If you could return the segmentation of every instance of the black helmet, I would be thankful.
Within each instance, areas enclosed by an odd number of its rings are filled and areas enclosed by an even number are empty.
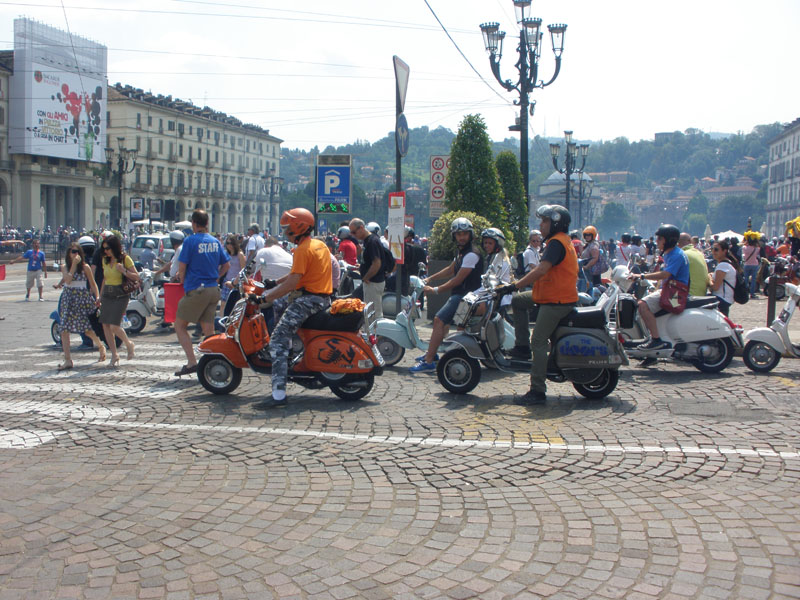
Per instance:
[[[621,239],[622,243],[629,244],[631,243],[631,235],[626,233],[622,234]]]
[[[637,234],[633,234],[631,238],[633,244],[639,246],[640,246],[642,241],[642,237],[641,236]]]
[[[536,212],[536,216],[541,219],[546,218],[550,219],[551,223],[549,237],[558,232],[568,233],[571,220],[571,216],[568,210],[564,207],[560,205],[543,205],[538,208]]]
[[[664,248],[665,251],[670,249],[676,246],[680,236],[680,231],[676,226],[669,224],[665,224],[658,228],[654,235],[662,237],[665,239]]]
[[[408,226],[405,226],[404,233],[404,237],[406,238],[411,237],[415,237],[415,233],[414,229]]]

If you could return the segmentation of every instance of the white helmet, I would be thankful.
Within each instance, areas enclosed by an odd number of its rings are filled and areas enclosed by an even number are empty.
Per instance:
[[[497,228],[492,227],[485,229],[481,232],[481,237],[482,239],[486,238],[493,239],[500,248],[504,248],[505,243],[506,239],[502,231]]]
[[[173,230],[175,231],[170,232],[169,236],[170,240],[174,243],[175,242],[182,243],[185,238],[185,236],[183,232],[179,230]]]
[[[379,236],[381,235],[382,230],[379,224],[375,222],[370,222],[365,225],[367,230]]]
[[[145,247],[150,249],[154,249],[155,247],[155,242],[152,240],[147,240],[145,243]]]
[[[94,239],[91,236],[85,235],[79,238],[78,243],[81,247],[90,247],[94,248],[96,244]]]
[[[107,237],[114,235],[112,231],[106,230],[104,230],[100,235],[101,240],[103,240]]]

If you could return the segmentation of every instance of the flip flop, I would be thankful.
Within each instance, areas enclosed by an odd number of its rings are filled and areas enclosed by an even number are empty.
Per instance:
[[[188,375],[197,372],[197,366],[196,364],[192,366],[186,365],[182,366],[179,370],[174,373],[175,375],[179,377],[183,375]]]

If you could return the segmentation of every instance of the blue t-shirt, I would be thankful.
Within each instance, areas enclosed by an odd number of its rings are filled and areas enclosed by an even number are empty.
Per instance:
[[[687,285],[689,284],[690,271],[688,258],[682,249],[676,246],[670,251],[663,255],[664,263],[663,270],[668,272],[677,280]]]
[[[32,249],[27,251],[23,254],[23,258],[28,258],[28,271],[38,271],[42,269],[42,265],[45,259],[45,255],[43,251],[34,252]]]
[[[186,293],[201,287],[217,287],[217,281],[219,277],[219,266],[228,262],[230,258],[220,242],[212,236],[206,233],[197,233],[187,237],[182,245],[179,262],[187,264],[184,281],[184,289]]]

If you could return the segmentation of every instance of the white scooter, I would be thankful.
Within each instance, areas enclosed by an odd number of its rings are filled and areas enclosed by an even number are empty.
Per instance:
[[[160,310],[158,306],[158,300],[153,282],[153,276],[151,271],[147,269],[143,269],[140,273],[141,285],[136,295],[131,297],[126,312],[126,316],[131,326],[125,328],[127,333],[135,334],[141,332],[146,325],[148,315],[159,316],[163,315],[163,300]]]
[[[800,358],[800,344],[792,344],[789,334],[789,322],[796,308],[800,303],[800,286],[789,283],[784,284],[789,297],[782,311],[769,327],[760,327],[749,331],[745,336],[745,345],[743,356],[746,366],[755,372],[762,373],[769,372],[777,366],[782,357],[793,358]]]
[[[670,313],[662,310],[655,313],[660,338],[670,343],[672,347],[659,350],[645,350],[638,347],[629,347],[625,349],[629,357],[640,359],[669,359],[688,362],[702,372],[715,373],[722,371],[731,362],[736,348],[742,348],[742,329],[717,310],[718,300],[715,296],[690,297],[684,311],[679,314]],[[626,300],[627,307],[617,302],[617,319],[620,329],[630,330],[638,320],[638,330],[647,331],[636,308],[636,300],[629,296]],[[618,285],[610,287],[608,292],[613,296],[619,294],[619,289],[628,289],[628,268],[619,264],[612,272],[611,280]],[[624,323],[620,317],[626,313],[633,316],[634,323]]]

